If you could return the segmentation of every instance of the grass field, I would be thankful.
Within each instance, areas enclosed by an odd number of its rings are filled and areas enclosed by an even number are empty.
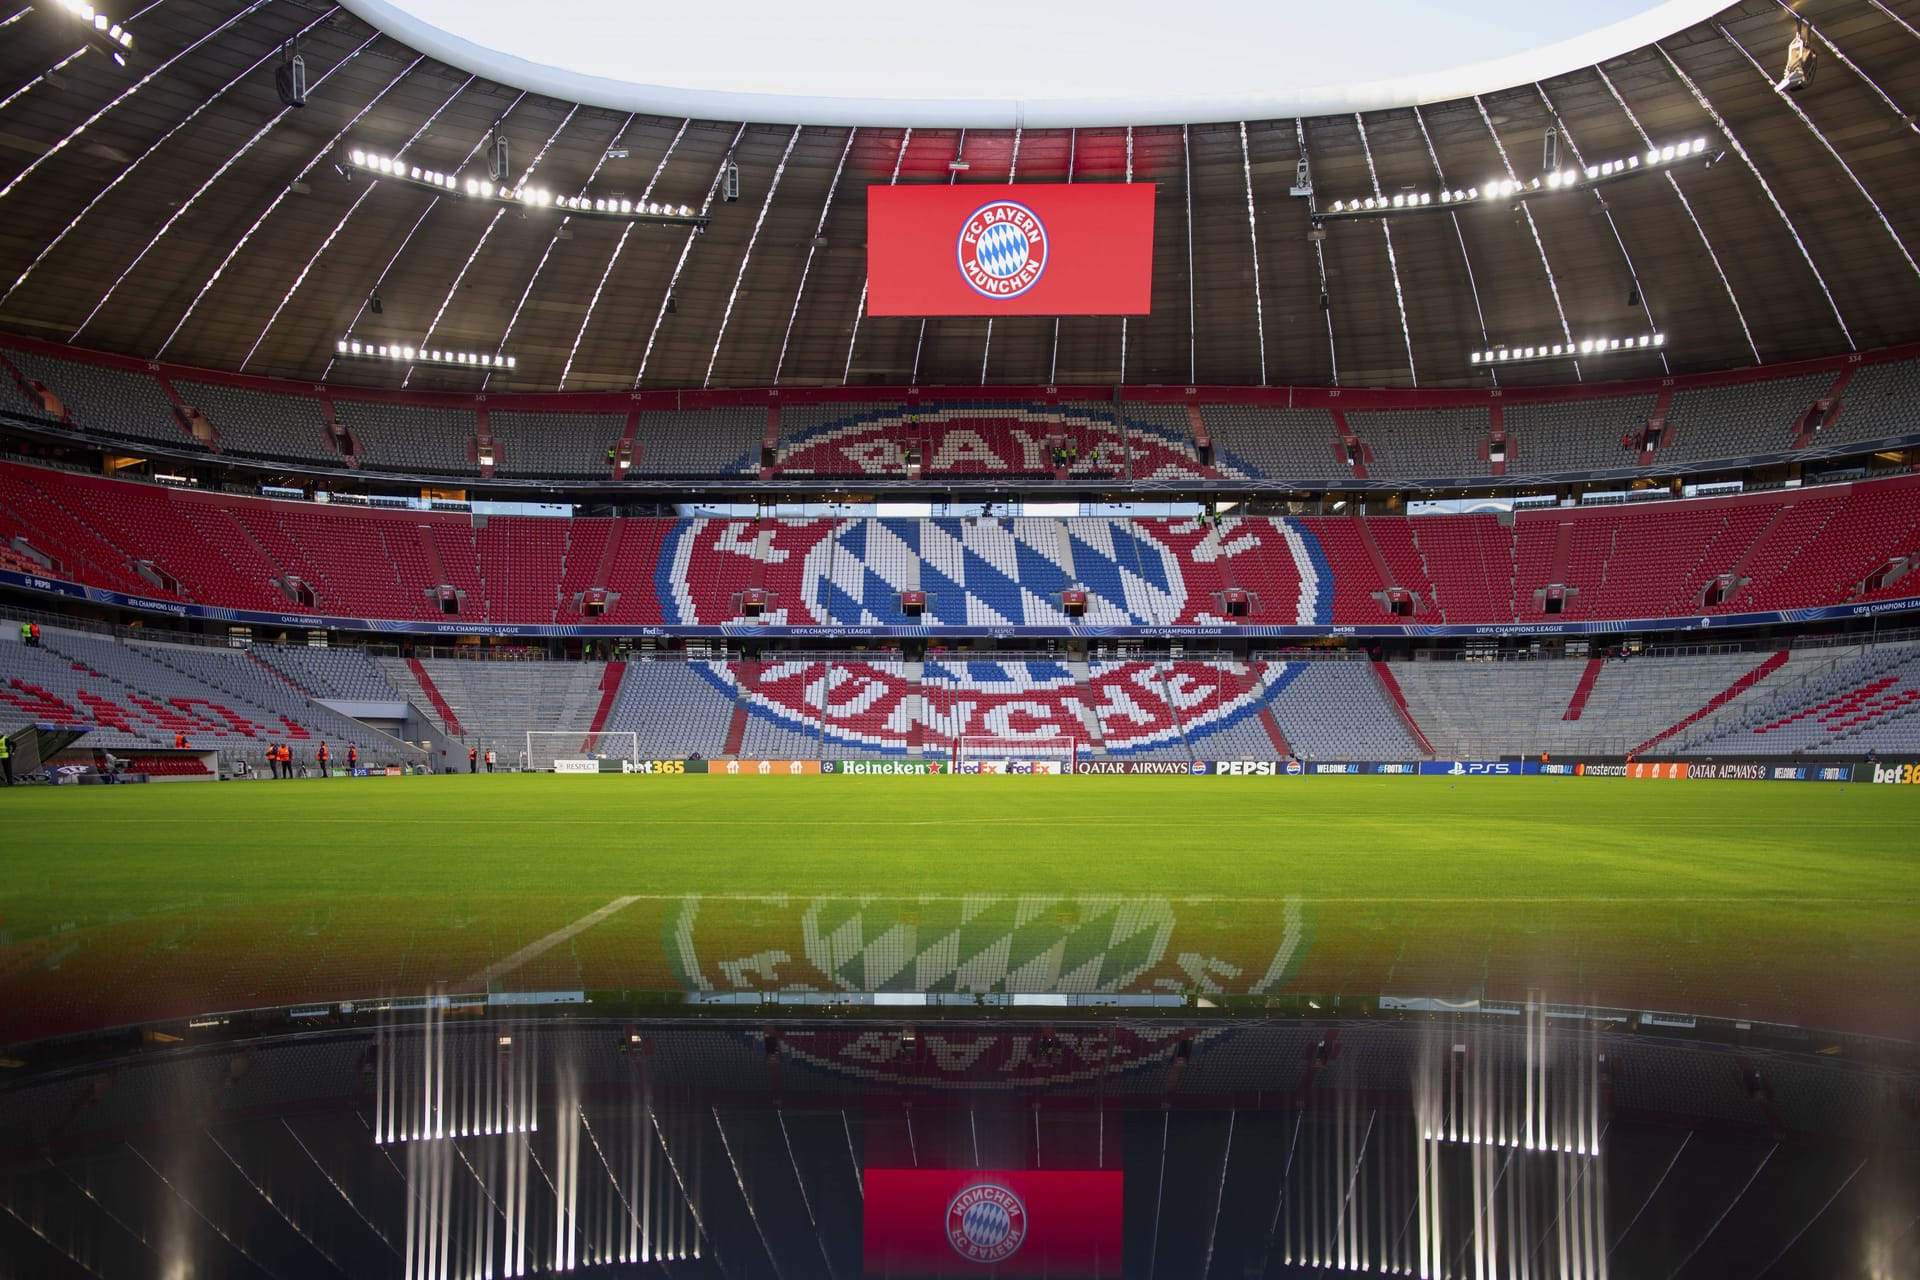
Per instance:
[[[0,1042],[169,1014],[422,990],[428,987],[664,991],[709,988],[1190,990],[1280,997],[1391,994],[1520,996],[1775,1019],[1920,1037],[1920,792],[1899,787],[1602,781],[1590,779],[774,778],[508,776],[25,790],[0,793],[7,837],[0,858]]]

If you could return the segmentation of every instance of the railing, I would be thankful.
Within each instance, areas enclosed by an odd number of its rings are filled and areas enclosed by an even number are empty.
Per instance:
[[[1370,660],[1368,654],[1361,649],[1304,647],[1273,650],[1266,649],[1250,651],[1249,656],[1250,661],[1280,661],[1289,662],[1312,661],[1334,662]]]

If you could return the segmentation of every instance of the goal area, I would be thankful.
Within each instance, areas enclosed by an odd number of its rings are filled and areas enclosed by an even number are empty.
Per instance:
[[[596,762],[600,760],[638,760],[637,732],[629,730],[603,730],[573,729],[569,730],[531,730],[526,732],[526,745],[521,755],[520,766],[523,771],[555,772],[557,762]]]
[[[1079,742],[1071,740],[1043,742],[1022,741],[987,735],[967,735],[956,738],[952,760],[953,773],[1073,774],[1083,749]]]

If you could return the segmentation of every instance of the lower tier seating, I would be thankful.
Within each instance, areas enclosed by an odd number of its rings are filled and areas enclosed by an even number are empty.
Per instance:
[[[322,741],[341,759],[349,745],[359,745],[366,759],[397,763],[420,753],[316,702],[242,651],[184,645],[122,641],[106,636],[45,625],[38,648],[21,644],[16,628],[0,628],[0,728],[11,730],[33,722],[88,727],[91,731],[75,745],[80,750],[106,749],[121,754],[176,747],[177,735],[185,735],[189,747],[264,766],[265,749],[270,742],[288,742],[301,762],[309,762]]]

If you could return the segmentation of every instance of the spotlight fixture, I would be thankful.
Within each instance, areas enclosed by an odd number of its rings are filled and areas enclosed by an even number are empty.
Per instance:
[[[1497,365],[1617,355],[1651,351],[1664,347],[1666,340],[1663,332],[1623,337],[1595,337],[1579,341],[1523,346],[1505,346],[1470,352],[1470,363],[1479,366]]]
[[[1532,199],[1562,191],[1587,190],[1648,171],[1698,159],[1709,164],[1708,139],[1702,138],[1650,149],[1644,153],[1585,166],[1550,168],[1542,176],[1526,181],[1497,177],[1478,187],[1442,189],[1436,192],[1405,192],[1394,195],[1335,201],[1319,216],[1326,219],[1368,218],[1411,212],[1428,212],[1470,204],[1484,204]]]
[[[421,364],[494,370],[513,370],[517,364],[516,357],[499,354],[416,347],[398,343],[380,343],[350,338],[336,340],[336,355],[342,357],[381,359]]]
[[[729,156],[723,171],[723,198],[728,203],[738,202],[741,189],[739,167]]]
[[[100,52],[106,53],[118,66],[127,66],[127,52],[131,50],[133,41],[132,33],[84,0],[59,0],[59,7],[85,25],[87,43]]]
[[[383,313],[383,303],[379,294],[375,292],[369,298],[368,308],[372,314],[378,315]]]
[[[374,176],[432,189],[438,193],[529,207],[561,209],[574,216],[705,227],[711,220],[689,205],[557,195],[543,188],[521,185],[510,188],[483,177],[465,176],[417,166],[371,150],[353,148],[347,153],[351,167],[369,170]]]

